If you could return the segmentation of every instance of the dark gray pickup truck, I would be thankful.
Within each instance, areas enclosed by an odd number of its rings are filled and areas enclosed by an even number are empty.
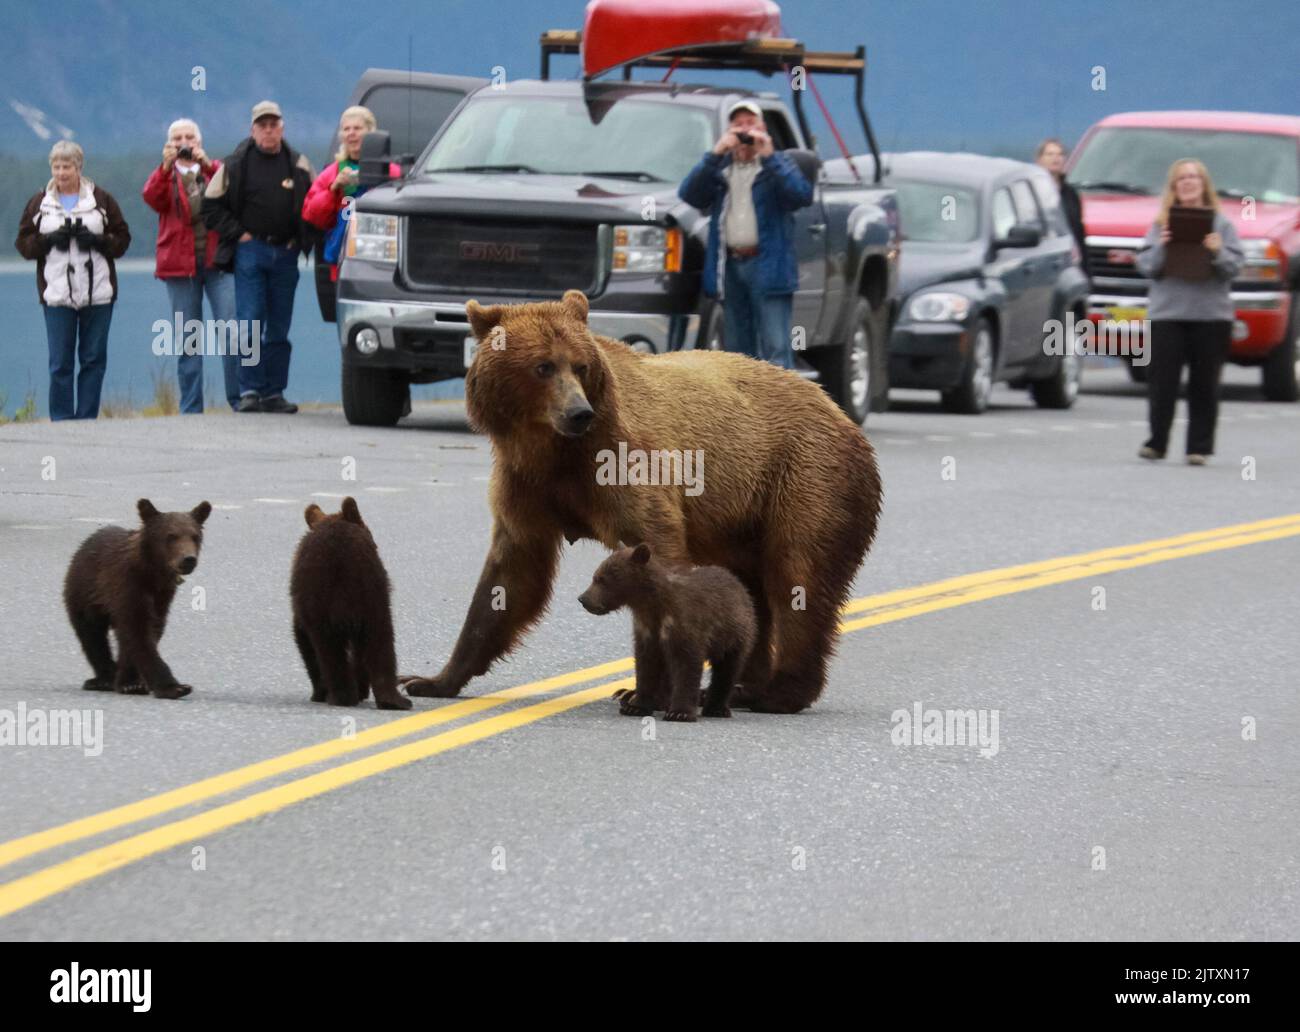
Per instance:
[[[887,338],[895,311],[899,230],[894,191],[872,182],[877,164],[871,157],[836,163],[832,174],[809,149],[798,95],[795,116],[773,93],[631,80],[621,82],[531,80],[478,86],[448,79],[464,95],[404,177],[373,186],[357,201],[337,286],[337,322],[342,355],[344,410],[349,423],[392,426],[409,408],[409,386],[463,376],[476,346],[463,310],[468,298],[494,304],[557,299],[568,289],[582,289],[590,299],[591,330],[649,352],[722,346],[722,312],[700,290],[708,218],[679,199],[676,187],[725,129],[725,112],[742,96],[758,102],[774,140],[816,184],[814,204],[795,213],[800,283],[793,302],[797,362],[860,424],[887,396]],[[381,132],[367,137],[363,169],[386,169],[390,157]],[[876,147],[859,97],[859,111],[873,151]],[[425,86],[438,88],[438,76],[424,76]],[[393,73],[395,84],[409,81],[406,73]]]

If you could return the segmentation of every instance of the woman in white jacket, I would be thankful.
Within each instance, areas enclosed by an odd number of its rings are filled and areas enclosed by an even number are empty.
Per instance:
[[[126,253],[131,237],[116,200],[81,174],[85,156],[78,144],[60,140],[50,151],[51,181],[29,200],[22,215],[15,247],[24,258],[37,262],[37,286],[46,321],[50,372],[49,413],[52,420],[97,417],[107,355],[107,340],[117,288],[114,260]]]

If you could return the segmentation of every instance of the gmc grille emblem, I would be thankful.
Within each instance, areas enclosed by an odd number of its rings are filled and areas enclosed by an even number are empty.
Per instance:
[[[540,263],[539,244],[506,243],[486,241],[464,240],[460,244],[460,257],[464,260],[514,264]]]
[[[1107,254],[1107,260],[1109,264],[1118,265],[1134,265],[1136,262],[1136,252],[1128,249],[1110,249]]]

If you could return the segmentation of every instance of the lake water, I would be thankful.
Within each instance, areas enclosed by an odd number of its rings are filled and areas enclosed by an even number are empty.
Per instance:
[[[175,357],[153,355],[154,321],[171,318],[164,284],[153,277],[153,258],[120,260],[117,264],[119,295],[113,313],[108,349],[108,361],[102,396],[104,401],[129,402],[137,409],[152,404],[155,377],[163,370],[175,383]],[[48,387],[48,351],[43,313],[37,296],[34,262],[0,261],[0,395],[8,394],[4,412],[11,416],[30,390],[34,392],[39,415],[47,415]],[[287,397],[295,402],[340,402],[340,349],[334,324],[321,321],[311,267],[302,263],[290,336],[293,348]],[[219,358],[205,360],[205,405],[225,404]],[[412,388],[413,399],[463,396],[463,379]],[[204,318],[211,317],[205,303]]]

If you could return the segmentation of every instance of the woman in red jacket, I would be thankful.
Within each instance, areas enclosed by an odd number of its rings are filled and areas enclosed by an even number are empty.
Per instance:
[[[239,361],[234,276],[214,266],[218,235],[206,229],[201,216],[202,198],[207,184],[221,164],[204,153],[199,127],[190,119],[179,119],[170,126],[160,165],[151,173],[141,192],[146,203],[160,215],[156,251],[156,276],[165,284],[170,304],[168,328],[154,340],[155,354],[176,354],[182,413],[202,413],[204,409],[203,386],[203,358],[205,351],[221,355],[226,397],[233,410],[239,403],[238,368]],[[221,325],[203,322],[203,297],[206,292],[212,319]],[[159,348],[160,338],[170,346]]]
[[[377,128],[376,118],[368,108],[359,105],[347,108],[341,115],[339,124],[340,146],[335,161],[327,166],[313,183],[304,201],[302,216],[304,220],[326,233],[321,252],[322,259],[331,264],[331,281],[337,281],[339,264],[343,256],[349,212],[345,211],[350,202],[364,192],[358,181],[361,146],[365,134]],[[400,176],[400,166],[390,163],[389,174],[392,179]]]

